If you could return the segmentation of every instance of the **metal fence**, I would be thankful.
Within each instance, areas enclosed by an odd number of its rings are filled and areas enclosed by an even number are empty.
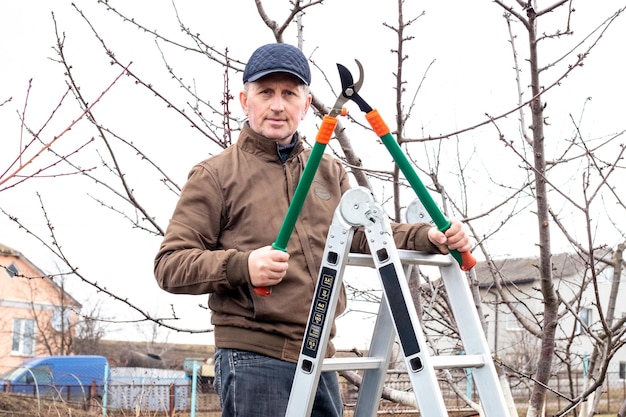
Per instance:
[[[546,397],[547,406],[546,410],[547,416],[564,409],[570,405],[573,399],[579,395],[584,391],[586,384],[585,378],[581,372],[573,375],[571,379],[565,374],[561,373],[553,376],[550,380]],[[618,372],[607,373],[607,377],[602,386],[598,406],[596,410],[596,414],[617,414],[620,407],[626,398],[626,380],[620,377]],[[525,407],[530,397],[532,386],[527,379],[516,377],[509,377],[509,381],[515,403],[521,407],[525,412]],[[577,413],[572,412],[567,415],[577,416]]]

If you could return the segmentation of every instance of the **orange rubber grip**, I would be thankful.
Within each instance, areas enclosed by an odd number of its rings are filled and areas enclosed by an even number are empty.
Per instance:
[[[260,296],[264,296],[262,297],[269,296],[272,292],[272,288],[270,287],[253,287],[254,291]]]
[[[324,117],[316,138],[316,142],[324,145],[328,144],[331,138],[338,121],[336,118],[326,115]]]
[[[473,268],[476,264],[477,262],[476,260],[471,253],[472,252],[466,251],[468,252],[458,252],[460,253],[462,262],[461,261],[460,269],[464,271],[468,271]]]
[[[382,137],[391,132],[388,127],[376,109],[375,109],[364,115],[373,129],[377,136]]]

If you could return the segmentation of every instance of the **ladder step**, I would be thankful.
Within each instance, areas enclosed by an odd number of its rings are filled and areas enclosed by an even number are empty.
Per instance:
[[[381,368],[384,362],[384,358],[370,357],[356,357],[352,358],[325,358],[322,365],[322,371],[356,370],[375,369]]]
[[[383,358],[373,357],[356,357],[352,358],[325,358],[322,365],[322,371],[362,370],[369,369],[377,369],[382,367],[383,363]],[[485,357],[482,355],[456,355],[452,356],[434,356],[430,358],[432,365],[436,369],[471,368],[477,368],[485,365]]]
[[[454,259],[446,255],[436,254],[406,250],[396,250],[401,262],[406,265],[411,265],[437,266],[439,267],[451,265],[454,261]],[[374,267],[375,265],[371,255],[355,253],[349,253],[348,260],[348,265],[355,266]]]
[[[484,366],[486,362],[484,355],[456,355],[452,356],[437,356],[431,357],[432,362],[434,369],[470,368],[476,368]]]

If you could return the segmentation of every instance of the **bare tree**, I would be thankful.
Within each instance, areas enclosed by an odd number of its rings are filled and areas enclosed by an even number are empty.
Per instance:
[[[520,133],[532,153],[532,158],[527,158],[524,147],[500,133],[501,137],[533,175],[532,194],[535,200],[539,240],[538,245],[541,300],[543,307],[541,322],[525,327],[539,330],[538,335],[541,339],[541,349],[538,357],[534,383],[527,416],[532,417],[545,414],[545,396],[555,356],[556,336],[561,302],[555,287],[555,279],[553,275],[552,252],[551,223],[561,224],[559,215],[550,208],[551,194],[555,192],[578,208],[584,216],[589,234],[594,227],[590,220],[590,202],[604,190],[611,195],[611,174],[617,168],[624,151],[623,146],[613,161],[605,161],[596,157],[582,138],[576,137],[583,153],[569,156],[575,147],[567,147],[561,159],[554,161],[547,160],[546,134],[544,128],[549,125],[545,102],[542,98],[548,90],[559,85],[574,70],[582,66],[585,60],[609,27],[624,9],[620,9],[599,27],[597,32],[582,50],[574,55],[576,49],[568,51],[559,59],[542,67],[539,63],[540,43],[548,40],[561,38],[572,34],[570,22],[573,9],[570,2],[563,0],[542,9],[538,8],[537,2],[520,3],[511,7],[503,1],[495,0],[505,11],[505,16],[510,28],[513,22],[520,23],[526,30],[528,37],[528,59],[530,86],[530,99],[524,101],[520,78],[521,68],[518,64],[518,55],[515,36],[510,36],[518,77]],[[578,204],[551,180],[550,170],[568,160],[586,157],[588,163],[582,184],[585,205]],[[539,33],[537,27],[538,20],[569,4],[570,6],[562,19],[566,28],[556,30],[552,33]],[[594,243],[590,233],[587,240],[580,243],[570,235],[566,235],[574,247],[579,249],[589,265],[594,265]],[[572,62],[549,83],[542,82],[542,75],[570,57]],[[524,111],[526,105],[530,106],[531,118],[530,126],[526,126]],[[591,179],[595,176],[601,180],[594,186]],[[623,207],[619,196],[615,196],[618,203]],[[608,361],[602,361],[604,366],[608,366]],[[594,275],[597,271],[592,267],[591,271]],[[591,281],[597,283],[595,276]],[[518,314],[521,321],[526,321]]]
[[[83,306],[80,317],[77,323],[75,341],[75,354],[94,354],[99,351],[97,347],[106,334],[106,324],[108,320],[102,313],[101,308],[101,301],[87,307]]]

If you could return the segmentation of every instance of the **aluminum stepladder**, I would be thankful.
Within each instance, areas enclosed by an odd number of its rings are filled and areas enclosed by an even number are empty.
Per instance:
[[[471,368],[485,417],[509,417],[509,413],[466,278],[451,255],[434,255],[396,249],[389,221],[381,206],[376,203],[370,191],[365,188],[356,188],[345,193],[335,213],[329,230],[319,275],[285,417],[310,417],[320,376],[322,371],[365,370],[354,413],[355,417],[376,416],[396,335],[400,344],[407,370],[421,415],[427,417],[443,417],[448,415],[436,375],[436,369]],[[377,270],[383,293],[367,357],[343,358],[324,358],[343,280],[346,265],[372,266]],[[410,294],[407,278],[413,265],[429,265],[439,267],[458,327],[465,355],[443,356],[431,356]],[[358,255],[349,253],[354,231],[363,225],[372,255]]]

